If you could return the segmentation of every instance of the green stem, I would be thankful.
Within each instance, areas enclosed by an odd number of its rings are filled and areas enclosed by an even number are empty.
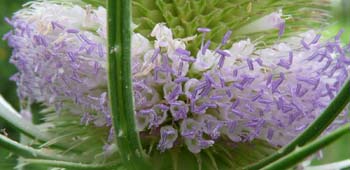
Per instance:
[[[348,79],[345,84],[337,96],[333,100],[330,104],[316,120],[301,134],[290,143],[279,151],[260,161],[255,164],[248,166],[243,169],[250,170],[254,170],[259,169],[277,160],[291,152],[298,146],[302,146],[318,137],[333,121],[343,110],[345,106],[349,103],[350,99],[350,82]]]
[[[135,127],[134,112],[133,97],[131,73],[131,0],[107,0],[108,26],[108,84],[111,112],[117,143],[122,160],[126,167],[131,170],[147,169],[148,165],[141,145],[138,133]]]
[[[70,169],[79,170],[109,170],[111,169],[120,167],[120,165],[119,163],[107,164],[87,164],[70,162],[53,160],[34,159],[23,159],[23,164],[26,165],[36,165],[52,167],[57,167]]]
[[[350,124],[347,124],[339,128],[333,132],[325,136],[318,140],[311,142],[308,144],[300,148],[296,148],[296,150],[295,151],[280,159],[274,162],[263,168],[261,169],[264,170],[276,170],[287,169],[293,166],[315,152],[326,146],[342,136],[348,133],[350,133]]]
[[[46,152],[32,148],[28,146],[24,145],[12,140],[5,136],[0,134],[0,146],[20,156],[28,158],[35,158],[50,159],[57,160],[68,161],[77,160],[72,157],[64,156],[53,153]]]

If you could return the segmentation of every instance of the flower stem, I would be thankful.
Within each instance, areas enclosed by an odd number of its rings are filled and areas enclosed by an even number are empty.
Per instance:
[[[54,160],[35,159],[23,159],[23,164],[26,165],[37,165],[53,167],[57,167],[70,169],[79,170],[109,170],[115,168],[120,167],[120,164],[118,163],[106,164],[87,164],[70,162]]]
[[[297,146],[302,146],[318,137],[333,121],[343,110],[345,106],[349,103],[350,99],[350,82],[348,79],[345,84],[339,93],[328,106],[318,118],[301,134],[290,143],[286,146],[270,156],[254,164],[244,168],[244,169],[248,170],[252,170],[259,169],[283,157],[293,151]]]
[[[134,170],[144,169],[149,167],[142,149],[138,133],[136,130],[134,116],[133,93],[132,89],[131,68],[131,0],[107,0],[108,26],[108,84],[111,113],[117,142],[122,160],[127,169]]]
[[[264,170],[274,170],[287,169],[292,166],[306,158],[306,157],[310,155],[329,144],[335,141],[335,140],[348,133],[350,133],[350,124],[346,124],[333,132],[325,136],[318,140],[311,142],[308,144],[300,148],[298,148],[293,152],[277,161],[273,162],[267,166],[261,169]]]

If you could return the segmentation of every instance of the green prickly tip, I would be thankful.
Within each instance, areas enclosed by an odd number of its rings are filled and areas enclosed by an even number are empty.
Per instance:
[[[251,0],[244,0],[240,1],[232,0],[198,0],[194,1],[180,0],[135,0],[132,2],[133,12],[133,22],[138,25],[135,31],[141,33],[145,36],[148,36],[156,24],[163,22],[174,31],[174,37],[190,37],[198,34],[197,28],[202,27],[206,27],[212,30],[206,37],[212,41],[212,46],[215,47],[221,40],[225,33],[229,30],[233,30],[233,36],[231,36],[231,43],[238,40],[246,38],[263,41],[263,44],[270,44],[274,42],[278,36],[278,30],[274,30],[267,32],[262,32],[244,35],[235,34],[240,28],[264,16],[282,9],[284,14],[288,14],[288,19],[286,25],[285,36],[293,35],[293,33],[303,31],[310,27],[319,25],[324,23],[327,13],[324,9],[328,8],[329,4],[320,2],[316,0],[305,1],[301,0],[292,1],[282,0],[278,1],[274,0],[259,1]],[[188,44],[189,48],[193,52],[199,49],[201,36],[197,36],[195,40]],[[314,12],[306,12],[310,10]]]

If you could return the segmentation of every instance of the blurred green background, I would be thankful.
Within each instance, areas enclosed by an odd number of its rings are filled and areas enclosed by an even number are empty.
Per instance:
[[[11,54],[11,50],[8,47],[5,41],[1,40],[0,43],[0,94],[6,98],[17,110],[18,108],[18,100],[16,92],[16,87],[15,82],[9,81],[9,77],[15,73],[16,71],[15,67],[11,64],[8,63],[8,59]],[[25,0],[0,0],[0,37],[9,31],[10,27],[4,20],[5,17],[11,17],[12,13],[21,8],[22,4],[26,2]],[[0,170],[13,170],[16,163],[16,157],[12,155],[8,152],[0,147]],[[18,134],[0,118],[0,131],[2,132],[6,131],[6,132],[11,138],[16,139],[18,138]]]
[[[6,42],[1,40],[0,43],[0,94],[4,96],[17,110],[18,108],[18,99],[16,93],[16,86],[13,81],[9,81],[9,77],[14,74],[16,70],[14,66],[8,63],[8,59],[11,54],[11,49],[9,49]],[[333,0],[333,17],[331,21],[330,20],[331,25],[326,29],[325,34],[332,35],[336,34],[339,29],[343,28],[347,31],[342,38],[343,42],[348,44],[350,35],[350,0]],[[342,160],[346,159],[350,159],[350,134],[345,136],[323,150],[323,159],[313,161],[314,164],[319,164]],[[5,22],[3,18],[7,17],[11,17],[12,13],[21,8],[22,4],[26,2],[25,0],[0,0],[0,37],[9,31],[10,29],[9,25]],[[16,162],[16,158],[8,152],[0,147],[0,170],[9,170],[14,169]],[[6,131],[12,139],[18,139],[18,134],[0,118],[0,132]]]

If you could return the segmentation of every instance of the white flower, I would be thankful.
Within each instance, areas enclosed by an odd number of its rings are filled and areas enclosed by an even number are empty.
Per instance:
[[[145,38],[145,37],[138,33],[134,33],[132,36],[132,44],[133,44],[131,52],[132,52],[132,56],[141,56],[145,54],[145,53],[151,49],[151,45],[148,39]]]
[[[242,27],[234,33],[237,34],[248,34],[252,33],[261,32],[273,29],[284,29],[284,25],[285,21],[286,20],[282,19],[282,10],[278,10],[280,11],[274,12],[272,13],[262,17]]]
[[[214,66],[217,62],[219,57],[212,51],[210,50],[206,50],[205,54],[203,54],[200,52],[197,53],[196,60],[191,67],[192,71],[197,72],[202,72],[208,70]]]

